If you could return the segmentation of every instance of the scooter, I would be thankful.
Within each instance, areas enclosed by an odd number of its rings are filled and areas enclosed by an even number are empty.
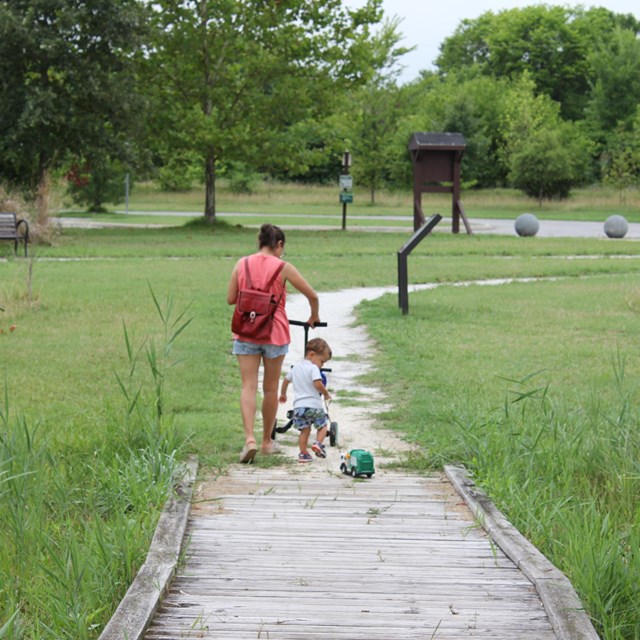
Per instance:
[[[288,421],[283,426],[277,426],[277,420],[275,421],[271,436],[274,441],[277,433],[286,433],[293,425],[293,409],[287,411],[286,416]],[[329,442],[332,447],[338,445],[338,423],[330,420],[327,404],[325,408],[329,422],[329,428],[328,432],[329,438]],[[308,340],[308,336],[310,325],[305,322],[294,320],[289,320],[289,324],[293,326],[300,326],[304,328],[304,344],[305,352]],[[331,368],[321,368],[321,374],[323,382],[326,386],[327,380],[324,372],[332,372]],[[314,326],[319,327],[327,327],[327,322],[319,322]]]

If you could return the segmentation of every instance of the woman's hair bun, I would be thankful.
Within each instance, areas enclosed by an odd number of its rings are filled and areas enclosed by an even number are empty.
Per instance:
[[[285,236],[283,231],[278,226],[266,223],[261,226],[258,239],[259,248],[267,247],[274,249],[277,247],[279,242],[285,243]]]

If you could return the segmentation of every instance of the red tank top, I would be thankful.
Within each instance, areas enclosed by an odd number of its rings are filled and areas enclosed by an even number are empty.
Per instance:
[[[262,343],[280,346],[290,343],[290,336],[288,318],[285,311],[286,299],[286,287],[282,282],[282,278],[278,277],[274,282],[270,291],[279,302],[274,317],[270,339]],[[253,287],[264,290],[267,284],[281,263],[280,258],[260,253],[249,255],[249,269]],[[237,271],[239,289],[246,287],[245,270],[241,260]],[[234,339],[239,338],[234,333]]]

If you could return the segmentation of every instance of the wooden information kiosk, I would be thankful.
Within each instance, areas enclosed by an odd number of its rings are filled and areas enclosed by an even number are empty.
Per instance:
[[[459,233],[461,218],[468,234],[472,233],[470,226],[463,209],[460,197],[460,169],[463,152],[466,148],[466,143],[462,134],[445,132],[441,133],[414,133],[409,141],[408,148],[412,158],[414,170],[414,233],[426,222],[422,207],[422,193],[428,192],[435,193],[452,193],[452,233]]]

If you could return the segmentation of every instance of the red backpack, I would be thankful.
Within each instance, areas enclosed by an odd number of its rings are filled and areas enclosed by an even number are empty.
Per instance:
[[[274,295],[268,292],[285,265],[282,261],[266,286],[266,291],[253,287],[250,274],[248,257],[244,257],[246,288],[240,289],[232,320],[232,331],[238,338],[250,342],[269,343],[274,315],[282,295],[276,300]]]

